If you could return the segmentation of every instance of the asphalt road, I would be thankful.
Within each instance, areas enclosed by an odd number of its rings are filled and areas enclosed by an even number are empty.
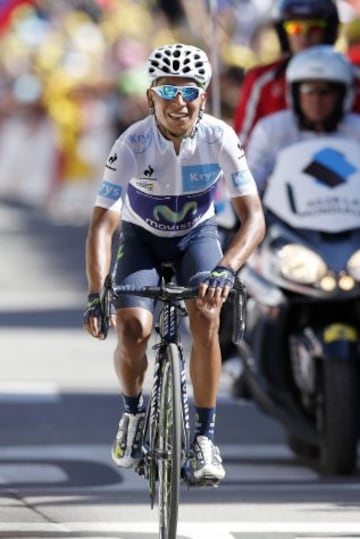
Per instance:
[[[87,227],[56,224],[34,210],[4,203],[0,208],[0,370],[0,538],[80,538],[155,539],[157,512],[150,509],[145,482],[131,471],[117,470],[110,460],[110,448],[122,407],[112,363],[112,352],[115,342],[113,334],[104,342],[96,342],[82,330],[81,321],[86,289],[84,270],[84,245]],[[225,462],[227,477],[218,489],[185,489],[181,496],[179,539],[241,539],[349,538],[360,537],[360,496],[359,469],[351,478],[325,478],[306,463],[297,461],[287,447],[283,430],[275,421],[264,415],[250,402],[232,400],[229,395],[230,377],[224,370],[218,406],[217,437]]]

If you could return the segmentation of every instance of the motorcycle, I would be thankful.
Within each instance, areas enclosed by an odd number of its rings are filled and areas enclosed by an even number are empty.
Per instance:
[[[239,274],[248,291],[248,315],[246,337],[238,347],[243,366],[241,382],[261,409],[278,420],[285,429],[289,446],[297,456],[311,458],[323,473],[338,475],[353,473],[356,467],[359,432],[359,390],[360,264],[360,156],[356,143],[340,138],[322,137],[318,139],[294,144],[280,152],[263,199],[263,203],[267,221],[267,231],[264,240]]]

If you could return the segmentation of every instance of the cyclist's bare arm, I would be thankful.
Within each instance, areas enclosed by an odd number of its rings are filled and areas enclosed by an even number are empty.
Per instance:
[[[220,264],[229,267],[237,272],[244,264],[263,238],[265,233],[265,222],[263,210],[260,198],[256,195],[247,195],[240,197],[232,198],[233,207],[240,221],[240,226],[231,243],[224,254]]]
[[[86,242],[86,271],[88,283],[88,294],[100,293],[106,276],[109,272],[111,267],[112,247],[112,240],[114,232],[118,228],[120,221],[120,213],[99,207],[95,207],[93,211]],[[97,325],[97,318],[92,318],[86,328],[91,335],[97,337],[99,332]]]
[[[233,205],[241,224],[231,243],[220,262],[218,268],[228,268],[234,274],[240,269],[257,246],[263,239],[265,231],[265,221],[261,202],[258,195],[245,195],[247,196],[237,197],[232,199]],[[230,285],[223,288],[212,288],[204,283],[200,285],[199,296],[201,299],[201,304],[206,307],[220,307],[227,298],[230,290]]]

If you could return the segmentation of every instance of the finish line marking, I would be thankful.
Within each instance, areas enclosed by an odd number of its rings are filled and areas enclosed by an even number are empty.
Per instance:
[[[294,539],[302,539],[303,534],[306,534],[306,539],[312,538],[307,534],[317,534],[313,539],[334,539],[338,537],[342,539],[355,538],[360,538],[360,522],[289,522],[273,521],[263,522],[246,521],[242,522],[178,522],[178,534],[188,539],[234,539],[233,533],[247,533],[268,534],[272,533],[283,534],[295,533]],[[10,522],[8,523],[0,523],[0,532],[35,532],[67,534],[78,534],[86,532],[109,533],[149,533],[157,535],[158,531],[158,522],[84,522],[46,523]]]

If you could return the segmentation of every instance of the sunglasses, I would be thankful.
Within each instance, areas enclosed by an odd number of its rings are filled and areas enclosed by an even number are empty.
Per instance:
[[[164,85],[160,85],[151,88],[157,95],[163,99],[168,100],[174,100],[179,92],[185,102],[190,102],[195,100],[205,91],[195,86],[186,86]]]
[[[300,93],[304,95],[314,95],[316,94],[322,96],[327,96],[334,95],[337,91],[337,89],[332,86],[315,86],[311,84],[304,83],[300,85]]]
[[[327,25],[325,21],[320,19],[312,19],[310,20],[291,20],[283,22],[283,27],[287,34],[292,35],[315,33],[323,30]]]

